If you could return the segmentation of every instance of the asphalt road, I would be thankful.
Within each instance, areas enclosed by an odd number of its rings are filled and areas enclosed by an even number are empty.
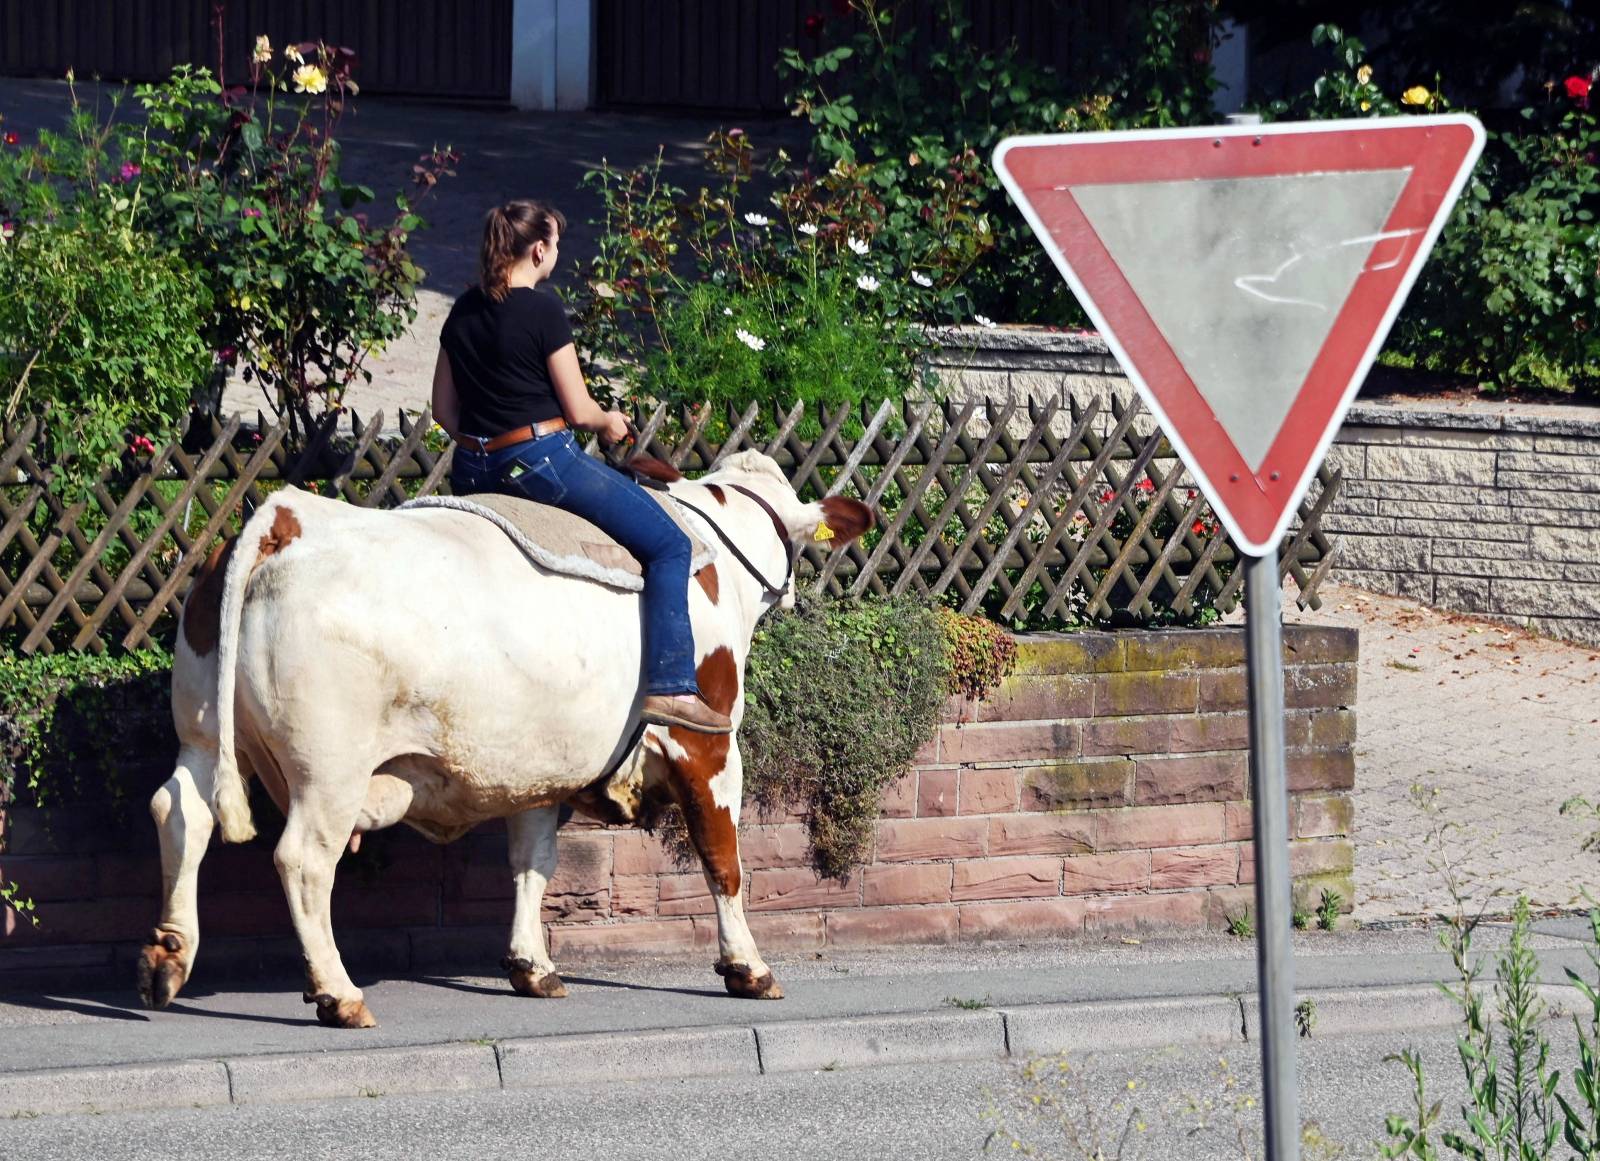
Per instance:
[[[49,1161],[92,1157],[184,1159],[428,1157],[430,1161],[552,1158],[564,1161],[732,1157],[961,1159],[982,1158],[992,1110],[1015,1107],[1021,1081],[1016,1063],[978,1062],[572,1088],[331,1101],[0,1122],[0,1160]],[[1237,1088],[1224,1089],[1216,1048],[1077,1058],[1085,1087],[1067,1091],[1060,1115],[1046,1113],[1012,1122],[1045,1157],[1081,1158],[1065,1138],[1073,1129],[1091,1139],[1091,1113],[1112,1159],[1124,1119],[1115,1102],[1134,1102],[1145,1129],[1131,1133],[1119,1156],[1206,1161],[1257,1155],[1259,1107],[1252,1105],[1258,1062],[1251,1047],[1226,1053]],[[1303,1113],[1336,1148],[1307,1151],[1306,1157],[1372,1158],[1387,1114],[1408,1108],[1409,1077],[1382,1057],[1411,1043],[1424,1046],[1430,1076],[1448,1111],[1460,1100],[1452,1030],[1426,1033],[1350,1036],[1300,1041]],[[1570,1031],[1552,1023],[1558,1068],[1572,1057]],[[1002,1141],[988,1155],[1012,1154]]]

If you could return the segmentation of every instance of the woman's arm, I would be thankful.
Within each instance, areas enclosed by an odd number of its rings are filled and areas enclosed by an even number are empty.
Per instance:
[[[432,412],[434,421],[438,423],[452,439],[457,438],[460,411],[459,400],[448,358],[445,352],[441,347],[436,363],[432,393]]]
[[[550,380],[569,425],[598,433],[606,443],[617,443],[628,436],[627,420],[619,410],[605,411],[593,400],[583,379],[574,344],[569,343],[549,356],[547,363]]]

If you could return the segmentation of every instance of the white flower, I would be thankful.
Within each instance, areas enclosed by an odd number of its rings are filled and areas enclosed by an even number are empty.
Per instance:
[[[723,309],[723,314],[726,316],[732,316],[733,312],[732,312],[731,308],[725,307]]]
[[[870,292],[876,291],[880,285],[879,281],[868,275],[859,275],[856,280],[856,285],[861,289]]]
[[[256,39],[251,60],[255,63],[270,63],[272,56],[272,48],[269,38],[265,35],[260,35]]]
[[[802,223],[797,228],[799,232],[808,236],[815,236],[818,232],[818,228],[815,224],[809,223]]]
[[[926,275],[918,271],[912,271],[910,276],[914,283],[925,288],[933,287],[933,280]]]
[[[854,237],[847,238],[847,245],[852,252],[859,256],[863,256],[868,253],[869,247],[867,243]]]
[[[285,46],[284,53],[285,58],[297,64],[304,63],[304,59],[297,47],[293,45]]]
[[[981,314],[975,314],[975,319],[978,324],[987,328],[991,328],[996,326],[995,322],[991,319]]]
[[[735,332],[737,338],[753,351],[762,351],[766,345],[764,340],[739,327]]]
[[[770,219],[758,213],[751,212],[744,215],[744,220],[751,225],[759,227],[764,227],[769,224]]]

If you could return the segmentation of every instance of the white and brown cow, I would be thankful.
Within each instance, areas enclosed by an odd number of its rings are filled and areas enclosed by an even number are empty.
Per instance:
[[[324,1024],[360,1028],[375,1023],[334,946],[329,899],[338,856],[363,832],[405,822],[435,841],[448,842],[487,819],[506,818],[516,894],[507,965],[514,990],[533,997],[565,994],[542,937],[540,902],[556,863],[558,807],[568,801],[612,821],[628,818],[636,798],[669,797],[680,805],[715,901],[721,948],[716,967],[731,994],[759,998],[782,996],[744,921],[737,830],[743,771],[736,738],[652,727],[608,787],[596,783],[630,748],[640,702],[641,615],[638,595],[538,569],[492,523],[448,508],[372,512],[290,488],[273,495],[206,564],[185,607],[173,676],[173,712],[181,745],[176,770],[150,803],[161,836],[164,911],[139,963],[139,989],[148,1006],[171,1002],[191,973],[199,944],[196,875],[216,820],[226,842],[253,836],[246,781],[257,776],[287,820],[274,855],[306,961],[306,995]],[[866,506],[842,497],[802,504],[772,459],[749,451],[730,456],[700,481],[675,480],[669,487],[712,517],[755,568],[775,583],[786,575],[790,545],[812,536],[824,518],[842,540],[861,534],[873,521]],[[709,703],[741,720],[744,663],[756,622],[778,599],[726,550],[690,583],[690,603],[700,686]]]

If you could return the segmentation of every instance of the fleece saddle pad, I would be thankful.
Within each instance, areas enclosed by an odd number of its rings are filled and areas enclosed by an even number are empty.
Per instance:
[[[522,498],[493,493],[480,493],[465,497],[433,496],[419,498],[402,505],[400,509],[447,508],[476,514],[500,527],[530,560],[551,571],[594,581],[623,590],[638,591],[643,589],[642,568],[635,556],[590,522],[564,510]],[[667,493],[646,489],[646,494],[661,506],[691,541],[691,575],[713,561],[717,553],[697,527],[700,518],[685,511]]]

